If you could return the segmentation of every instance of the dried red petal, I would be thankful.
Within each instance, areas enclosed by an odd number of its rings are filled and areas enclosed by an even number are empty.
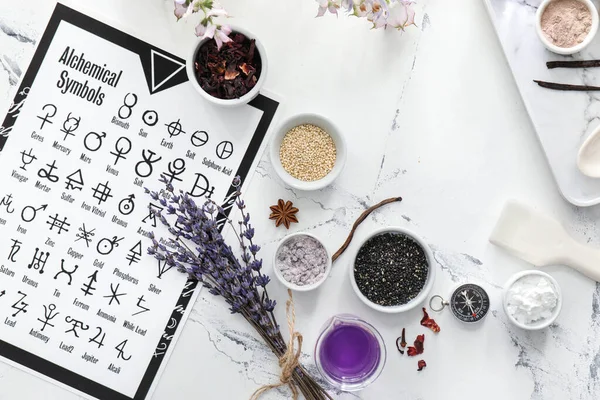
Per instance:
[[[251,66],[246,63],[241,63],[243,64],[239,65],[239,69],[247,76],[251,73],[249,72],[255,72],[255,68]]]
[[[424,352],[424,335],[418,335],[414,343],[414,348],[413,346],[409,346],[407,352],[408,356],[415,356]]]
[[[421,325],[430,329],[435,333],[436,333],[440,332],[440,328],[438,324],[436,323],[434,319],[429,318],[429,316],[427,312],[425,307],[423,307],[423,311],[424,315],[420,322]]]
[[[231,64],[227,66],[224,77],[225,80],[234,80],[240,73],[234,68],[236,68],[235,64]]]
[[[425,361],[423,360],[419,360],[418,363],[418,371],[422,371],[427,365]]]

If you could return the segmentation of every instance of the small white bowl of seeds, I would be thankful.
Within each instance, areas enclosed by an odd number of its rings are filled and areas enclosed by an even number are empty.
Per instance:
[[[296,189],[309,191],[321,189],[331,184],[341,172],[344,167],[346,159],[346,144],[338,129],[331,121],[324,117],[316,114],[300,114],[289,118],[282,123],[274,134],[270,146],[270,157],[272,165],[279,176],[288,186]]]

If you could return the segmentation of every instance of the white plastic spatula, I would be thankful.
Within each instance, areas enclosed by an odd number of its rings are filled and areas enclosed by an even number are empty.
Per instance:
[[[559,222],[527,206],[515,201],[509,201],[505,206],[490,238],[490,242],[505,249],[514,255],[537,266],[560,265],[566,265],[572,267],[593,280],[600,281],[600,250],[589,247],[579,243],[570,237]]]

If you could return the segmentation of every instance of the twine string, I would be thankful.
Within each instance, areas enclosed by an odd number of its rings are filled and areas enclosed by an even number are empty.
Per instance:
[[[298,399],[299,392],[293,380],[293,372],[299,365],[299,361],[301,353],[303,338],[301,334],[295,331],[295,309],[291,290],[288,289],[289,298],[286,303],[286,310],[287,322],[290,335],[289,342],[286,351],[279,360],[279,365],[281,369],[280,378],[280,382],[273,384],[265,385],[256,390],[249,400],[257,400],[266,392],[279,387],[289,385],[294,400]]]

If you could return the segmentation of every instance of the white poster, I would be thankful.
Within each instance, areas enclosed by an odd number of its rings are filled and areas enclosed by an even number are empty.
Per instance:
[[[231,110],[216,109],[201,99],[187,79],[184,60],[59,3],[56,8],[0,131],[0,356],[6,360],[96,399],[146,399],[193,302],[195,283],[146,254],[149,232],[166,233],[149,209],[163,207],[144,193],[144,187],[160,191],[159,175],[165,175],[174,185],[202,202],[206,196],[222,204],[233,189],[231,183],[236,175],[247,178],[279,103],[261,95],[248,105]]]

